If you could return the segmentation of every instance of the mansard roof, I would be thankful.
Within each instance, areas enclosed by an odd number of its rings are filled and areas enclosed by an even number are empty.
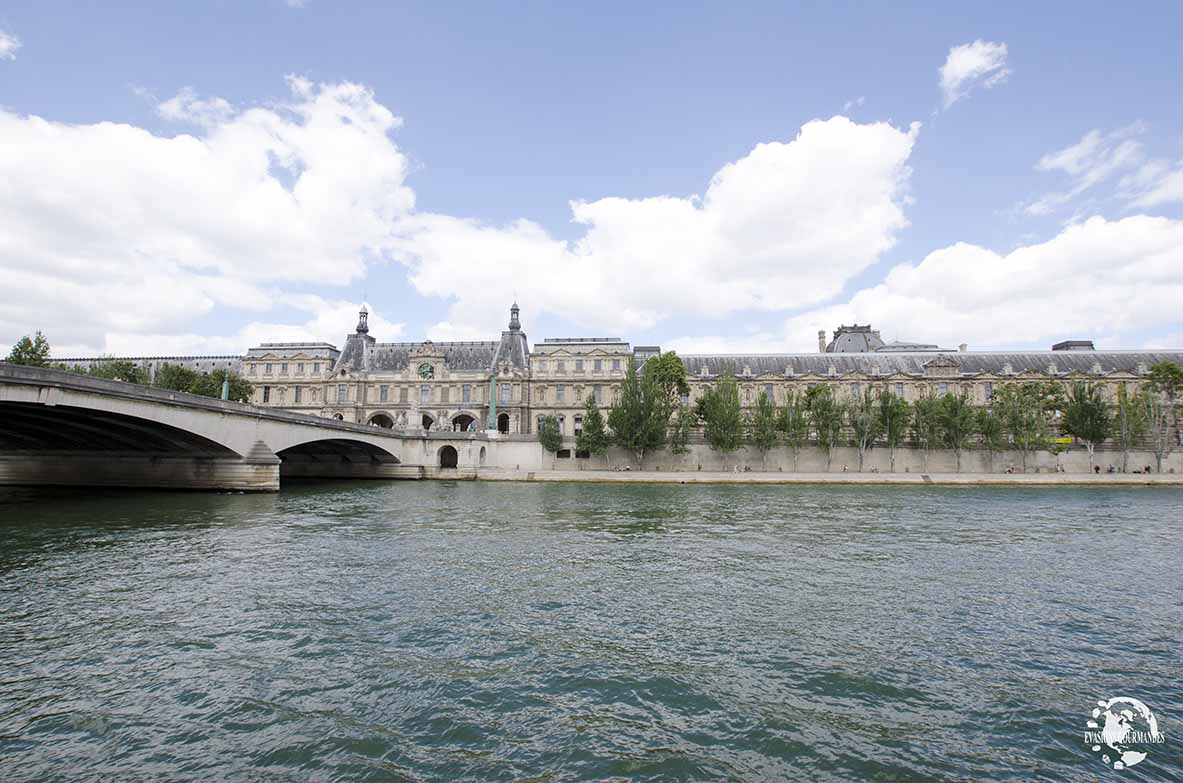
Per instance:
[[[1075,372],[1094,375],[1098,364],[1102,373],[1120,372],[1137,373],[1140,365],[1147,368],[1159,361],[1166,360],[1183,364],[1183,350],[1056,352],[1042,351],[957,352],[949,351],[771,354],[702,355],[679,355],[691,378],[701,376],[705,367],[708,377],[728,371],[743,378],[744,367],[750,368],[751,376],[769,375],[784,376],[789,366],[795,376],[810,374],[831,378],[830,368],[834,367],[837,376],[849,374],[873,375],[877,366],[880,377],[900,373],[924,377],[925,366],[938,357],[955,362],[960,368],[960,375],[990,375],[1017,374],[1028,371],[1046,375],[1053,364],[1057,375]]]

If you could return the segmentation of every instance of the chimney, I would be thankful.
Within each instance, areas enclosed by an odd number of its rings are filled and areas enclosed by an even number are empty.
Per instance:
[[[959,346],[959,352],[967,352],[968,348],[967,344],[962,342]]]
[[[826,332],[823,330],[818,330],[818,341],[819,353],[826,353]]]

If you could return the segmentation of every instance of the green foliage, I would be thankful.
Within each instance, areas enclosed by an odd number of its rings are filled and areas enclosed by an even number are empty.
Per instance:
[[[644,365],[644,372],[652,375],[654,381],[671,404],[671,411],[678,400],[689,393],[689,388],[685,366],[675,352],[667,351],[646,361]]]
[[[606,455],[611,439],[606,427],[604,418],[596,403],[594,396],[589,394],[585,402],[582,426],[581,432],[576,436],[576,448],[580,451],[585,451],[596,456]]]
[[[640,467],[646,451],[658,449],[664,444],[671,409],[669,397],[657,382],[656,372],[638,372],[635,361],[630,357],[626,374],[617,401],[609,411],[608,422],[616,444],[635,453]]]
[[[845,413],[843,404],[835,398],[833,390],[829,385],[820,385],[806,390],[806,401],[812,426],[818,445],[825,448],[827,456],[827,471],[831,468],[833,448],[841,444],[842,428]]]
[[[126,359],[116,359],[108,357],[102,357],[101,359],[92,363],[87,373],[93,377],[111,380],[115,380],[142,385],[147,385],[149,381],[148,373],[146,369]]]
[[[715,385],[706,391],[699,402],[699,414],[704,423],[704,435],[710,447],[726,454],[735,450],[740,446],[743,433],[743,419],[740,403],[738,386],[734,377],[729,374],[721,377]]]
[[[798,461],[800,448],[808,441],[810,425],[808,412],[804,395],[795,390],[789,389],[786,395],[785,405],[780,409],[777,425],[784,438],[786,443],[793,450],[794,464],[794,472],[798,471]]]
[[[1152,365],[1149,372],[1144,402],[1156,457],[1157,471],[1161,473],[1163,461],[1172,449],[1173,442],[1169,431],[1172,420],[1178,425],[1177,417],[1176,402],[1183,389],[1183,368],[1172,362],[1164,360]]]
[[[695,414],[689,405],[679,403],[675,412],[671,419],[669,438],[669,445],[671,453],[678,455],[689,453],[688,445],[691,432],[695,424]]]
[[[1128,461],[1129,451],[1136,446],[1145,435],[1150,425],[1148,413],[1149,405],[1145,399],[1147,394],[1143,392],[1131,394],[1124,382],[1118,385],[1112,428],[1112,435],[1122,450],[1122,472],[1128,471]]]
[[[878,427],[890,451],[890,470],[894,473],[896,450],[902,444],[906,435],[911,414],[911,407],[906,400],[885,389],[880,393],[877,403],[877,409]]]
[[[776,446],[779,439],[777,424],[778,417],[776,406],[763,390],[758,397],[755,411],[752,417],[749,429],[749,441],[760,451],[762,463],[768,451]]]
[[[180,365],[165,363],[158,368],[155,377],[155,387],[175,391],[188,392],[197,384],[199,375],[196,371]]]
[[[562,446],[562,439],[557,418],[553,416],[545,416],[540,420],[537,433],[538,439],[543,448],[553,454]]]
[[[41,331],[37,331],[31,339],[28,335],[22,337],[12,348],[6,360],[9,363],[18,365],[38,367],[45,367],[49,364],[50,344]]]
[[[877,405],[870,388],[866,387],[860,396],[854,399],[846,411],[849,425],[859,454],[859,462],[858,468],[861,473],[863,468],[865,453],[872,448],[880,432],[880,425]]]
[[[932,448],[940,443],[942,434],[939,412],[940,400],[929,397],[921,397],[912,406],[911,434],[914,444],[923,451],[925,472],[928,471],[929,452]]]
[[[1109,436],[1112,426],[1112,416],[1111,407],[1102,395],[1100,388],[1094,384],[1078,382],[1070,387],[1062,422],[1064,431],[1086,443],[1091,469],[1095,447]]]
[[[1173,403],[1183,392],[1183,369],[1177,364],[1168,360],[1163,360],[1152,365],[1149,370],[1147,388],[1153,393],[1161,394]]]
[[[976,414],[976,428],[983,446],[987,452],[990,472],[993,472],[993,459],[995,453],[1004,450],[1007,444],[1007,439],[1003,421],[992,407],[979,408]]]
[[[947,394],[940,398],[936,410],[936,418],[939,423],[941,440],[945,446],[953,450],[955,454],[957,472],[961,470],[961,453],[970,443],[976,431],[977,417],[967,394]]]
[[[204,396],[221,398],[223,381],[229,378],[229,389],[228,400],[239,402],[249,402],[251,398],[253,389],[251,384],[233,372],[223,369],[219,369],[207,374],[201,373],[187,391]]]
[[[1019,450],[1023,468],[1026,469],[1028,452],[1048,447],[1048,414],[1064,404],[1059,383],[1030,383],[1012,383],[1004,385],[995,392],[992,402],[992,406],[1003,423],[1004,430],[1009,436],[1014,448]]]

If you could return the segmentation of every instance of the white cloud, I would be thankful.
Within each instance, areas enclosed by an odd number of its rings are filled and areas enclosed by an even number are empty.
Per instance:
[[[17,36],[4,30],[0,30],[0,60],[15,60],[17,51],[22,47],[22,43]]]
[[[909,157],[920,126],[904,131],[885,123],[861,124],[839,117],[807,123],[793,141],[759,144],[747,156],[718,170],[702,197],[656,196],[642,199],[610,198],[570,204],[574,221],[587,228],[583,238],[570,243],[555,239],[537,224],[523,220],[501,227],[443,215],[419,214],[400,221],[398,245],[411,269],[411,281],[420,293],[454,300],[447,320],[430,331],[432,337],[493,329],[503,320],[504,304],[516,291],[527,318],[544,309],[588,327],[624,333],[649,327],[676,314],[718,316],[746,309],[774,311],[814,304],[837,294],[848,279],[876,261],[908,224],[904,212]]]
[[[73,125],[0,111],[0,277],[4,282],[4,306],[0,310],[0,336],[9,342],[39,327],[60,344],[102,348],[110,335],[160,335],[171,329],[182,333],[189,321],[218,307],[264,311],[277,300],[277,287],[287,283],[342,284],[363,274],[367,261],[391,257],[393,221],[413,208],[413,194],[404,184],[408,162],[388,136],[400,122],[364,87],[350,83],[318,85],[292,77],[290,98],[267,108],[236,109],[218,99],[199,100],[190,91],[162,104],[204,124],[200,135],[159,136],[133,126],[111,123]]]
[[[1134,215],[1114,222],[1097,216],[1068,227],[1052,239],[1002,254],[963,242],[937,250],[916,265],[902,264],[893,268],[882,283],[859,291],[845,303],[817,309],[787,320],[783,345],[798,350],[816,350],[816,331],[855,321],[871,323],[882,330],[884,338],[937,343],[951,348],[964,341],[977,348],[1048,344],[1061,338],[1115,336],[1128,339],[1145,332],[1179,326],[1179,301],[1183,301],[1183,221]]]
[[[1004,82],[1010,73],[1007,64],[1008,53],[1006,44],[977,40],[971,43],[952,47],[943,66],[939,69],[940,81],[944,107],[949,108],[954,102],[966,96],[977,86],[988,89]]]
[[[843,111],[848,111],[853,108],[857,108],[862,107],[865,103],[865,96],[858,96],[857,98],[851,99],[846,101],[843,106]]]
[[[180,90],[177,95],[156,105],[156,113],[164,119],[175,122],[188,122],[204,127],[212,127],[228,122],[236,113],[234,107],[225,99],[218,97],[203,99],[199,98],[192,88],[186,87]]]

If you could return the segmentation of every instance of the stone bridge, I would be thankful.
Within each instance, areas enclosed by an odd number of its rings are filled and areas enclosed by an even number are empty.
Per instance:
[[[487,460],[490,444],[485,433],[407,433],[86,376],[68,372],[0,363],[0,484],[36,484],[153,487],[258,491],[278,491],[281,477],[376,478],[469,477]]]

